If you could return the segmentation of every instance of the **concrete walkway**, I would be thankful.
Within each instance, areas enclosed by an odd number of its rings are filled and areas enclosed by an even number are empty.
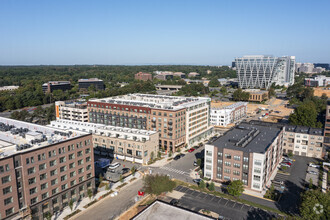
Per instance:
[[[82,211],[79,213],[81,213],[86,210],[87,210],[93,206],[102,201],[99,201],[87,208],[83,207],[88,204],[94,200],[98,200],[104,195],[110,191],[114,191],[115,192],[110,195],[107,197],[112,197],[117,196],[120,192],[122,190],[129,185],[137,181],[135,180],[131,182],[129,181],[133,178],[140,179],[142,178],[142,174],[136,171],[135,176],[131,175],[129,177],[125,178],[123,183],[119,182],[115,183],[116,184],[111,185],[110,190],[105,190],[105,187],[102,187],[100,190],[91,200],[87,197],[83,198],[80,202],[75,202],[73,206],[73,210],[71,211],[70,207],[68,207],[64,208],[62,212],[58,213],[53,215],[52,220],[65,219],[63,218],[67,216],[78,209]],[[122,189],[116,190],[117,187],[125,182],[129,184],[125,185]]]

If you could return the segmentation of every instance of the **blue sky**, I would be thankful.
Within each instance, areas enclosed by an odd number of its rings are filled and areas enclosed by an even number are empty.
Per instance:
[[[199,0],[111,0],[105,1],[63,0],[0,0],[0,65],[69,64],[187,64],[214,65],[229,65],[235,57],[251,54],[269,54],[277,56],[288,55],[295,55],[298,62],[325,62],[330,63],[330,0],[323,0],[313,1],[297,0],[260,1],[256,0]]]

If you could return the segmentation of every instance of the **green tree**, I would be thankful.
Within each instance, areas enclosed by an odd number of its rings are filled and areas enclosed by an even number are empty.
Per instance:
[[[219,81],[215,78],[214,78],[210,80],[208,86],[211,87],[219,87],[220,85]]]
[[[44,213],[44,218],[48,219],[46,220],[51,220],[52,216],[52,213],[48,211],[49,212]]]
[[[154,151],[152,151],[150,155],[150,160],[154,160]]]
[[[312,189],[313,187],[313,181],[311,177],[309,180],[309,189]]]
[[[136,172],[136,167],[134,165],[131,169],[131,172],[134,177]]]
[[[198,167],[200,167],[201,169],[202,161],[200,157],[199,159],[198,157],[197,162]]]
[[[228,94],[227,89],[226,87],[222,86],[220,90],[220,91],[223,95],[227,95]]]
[[[172,157],[172,152],[173,151],[169,150],[168,155],[170,157]]]
[[[161,157],[161,152],[159,150],[157,154],[158,159],[162,158]]]
[[[199,185],[198,185],[200,189],[205,189],[206,185],[204,181],[205,180],[201,180],[199,183]]]
[[[88,189],[87,193],[90,200],[91,200],[91,199],[93,195],[93,193],[91,189]]]
[[[74,202],[72,198],[69,202],[69,206],[72,213],[73,210],[73,206]]]
[[[99,182],[102,183],[103,181],[103,177],[101,173],[99,175]]]
[[[238,88],[233,94],[233,99],[236,101],[248,101],[249,99],[249,95],[251,95],[247,92],[245,92],[240,88]]]
[[[106,189],[108,192],[110,189],[110,183],[106,184],[105,190]]]
[[[121,174],[119,179],[122,184],[124,181],[124,179],[122,175]]]
[[[297,107],[294,111],[294,113],[289,116],[289,120],[291,124],[295,125],[299,125],[312,127],[316,127],[317,123],[317,116],[318,114],[315,105],[312,101],[306,101]]]
[[[276,96],[275,89],[272,87],[270,87],[268,91],[268,96],[270,100],[271,97],[275,97]]]
[[[143,187],[145,192],[149,194],[158,195],[159,195],[164,192],[168,192],[173,190],[175,186],[176,185],[174,181],[170,180],[169,176],[156,174],[157,175],[148,175],[143,178],[144,185]]]
[[[330,194],[329,192],[325,193],[323,193],[319,190],[309,190],[304,192],[301,196],[300,214],[303,219],[311,219],[316,220],[327,219],[330,215]]]
[[[210,191],[214,191],[215,189],[215,185],[212,181],[208,186],[208,188]]]
[[[228,188],[228,193],[236,197],[240,196],[244,191],[244,189],[243,182],[240,180],[236,180],[231,182],[230,181],[230,185],[229,183],[227,190]]]

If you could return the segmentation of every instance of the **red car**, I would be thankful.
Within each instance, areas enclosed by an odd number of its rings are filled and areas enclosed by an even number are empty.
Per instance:
[[[287,164],[291,166],[293,164],[289,162],[285,162],[283,163]]]
[[[195,149],[194,148],[190,148],[188,151],[189,153],[194,151]]]

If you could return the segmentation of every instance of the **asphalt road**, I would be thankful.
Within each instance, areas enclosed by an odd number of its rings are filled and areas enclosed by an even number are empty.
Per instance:
[[[134,199],[138,192],[143,186],[143,182],[141,179],[126,187],[115,197],[108,197],[97,203],[92,207],[85,211],[73,217],[72,219],[83,220],[107,220],[114,219],[129,208],[135,203]]]

